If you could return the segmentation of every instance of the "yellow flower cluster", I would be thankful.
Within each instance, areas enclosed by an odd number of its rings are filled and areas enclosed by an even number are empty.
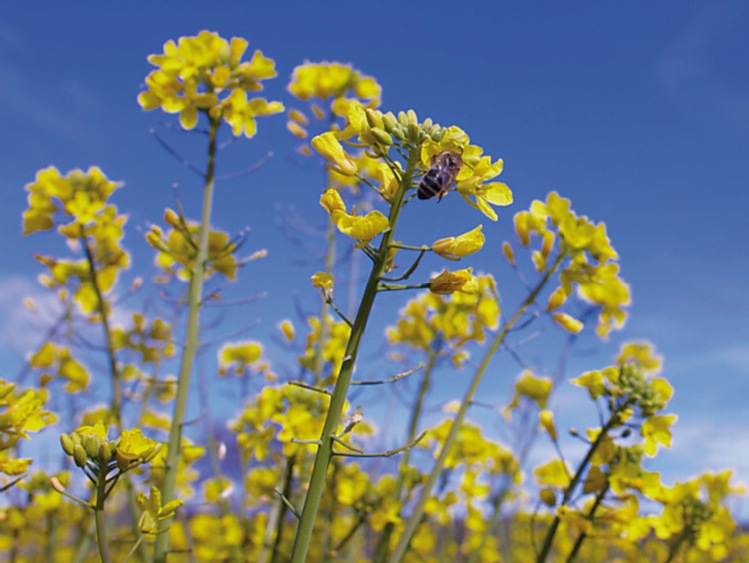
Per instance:
[[[552,311],[561,306],[576,286],[580,298],[600,308],[596,331],[601,338],[606,337],[612,329],[622,327],[627,316],[624,308],[631,304],[629,287],[619,276],[619,266],[614,262],[618,257],[607,236],[604,223],[595,224],[584,216],[577,216],[570,208],[570,200],[561,197],[554,191],[548,195],[546,202],[535,200],[528,211],[521,211],[515,215],[515,228],[522,245],[529,246],[532,235],[541,238],[541,248],[533,252],[533,260],[537,269],[542,272],[547,270],[548,262],[556,243],[560,253],[569,258],[569,262],[562,270],[560,276],[561,286],[551,296],[547,310]],[[557,313],[552,317],[564,328],[572,332],[580,332],[583,323],[563,313]],[[506,244],[504,252],[510,262],[514,263],[514,256],[510,247]]]
[[[48,268],[49,274],[40,276],[41,283],[50,288],[58,288],[74,282],[73,298],[85,313],[93,313],[99,306],[98,292],[104,295],[112,289],[121,271],[129,266],[129,255],[120,244],[124,236],[125,215],[117,215],[117,207],[108,203],[108,198],[121,184],[108,180],[98,167],[92,167],[86,172],[75,170],[62,177],[54,166],[37,172],[36,181],[27,185],[29,207],[24,212],[24,235],[51,229],[55,224],[55,215],[59,212],[71,221],[59,224],[58,230],[67,240],[72,247],[83,247],[85,258],[78,260],[69,260],[37,255],[36,259]]]
[[[161,445],[153,440],[143,436],[140,429],[124,430],[119,438],[115,440],[108,440],[108,428],[100,421],[94,425],[80,427],[70,434],[61,434],[60,441],[63,449],[68,456],[72,457],[78,467],[91,469],[95,474],[107,474],[116,467],[121,472],[125,472],[143,463],[147,463],[154,459],[161,449]]]
[[[459,365],[467,359],[467,351],[463,349],[464,345],[471,342],[483,342],[486,337],[486,330],[493,330],[498,326],[500,311],[494,279],[489,275],[475,278],[476,291],[469,293],[455,292],[449,299],[433,292],[425,292],[408,302],[400,312],[397,324],[386,329],[387,337],[391,344],[401,343],[421,350],[428,351],[433,349],[436,341],[440,338],[446,343],[450,356],[455,364]]]
[[[414,111],[401,112],[396,116],[391,112],[385,113],[372,108],[365,108],[353,101],[349,106],[347,126],[341,131],[329,131],[313,139],[312,146],[325,157],[340,175],[353,176],[359,173],[357,162],[341,145],[341,141],[349,141],[356,136],[356,143],[365,145],[373,154],[383,158],[388,155],[390,147],[394,146],[402,150],[412,146],[421,147],[419,166],[424,174],[432,167],[433,157],[447,151],[460,155],[463,165],[456,178],[458,191],[467,202],[493,220],[498,219],[492,205],[506,206],[512,203],[512,193],[505,184],[490,181],[502,172],[502,160],[492,163],[490,156],[483,155],[483,148],[469,144],[469,137],[458,127],[441,127],[428,119],[420,123]],[[382,195],[389,202],[387,194]]]
[[[163,53],[149,56],[148,60],[159,69],[151,72],[146,79],[147,89],[138,96],[138,101],[145,111],[161,108],[168,113],[179,113],[182,127],[189,130],[197,125],[199,111],[208,114],[213,121],[225,120],[232,128],[234,136],[254,137],[257,129],[256,118],[284,111],[283,104],[279,102],[270,102],[260,97],[248,98],[248,92],[262,91],[262,81],[276,76],[275,63],[257,50],[249,62],[241,60],[248,46],[248,41],[235,37],[229,42],[214,32],[202,31],[197,36],[180,38],[176,44],[171,40],[165,43]]]
[[[223,345],[218,353],[219,375],[225,375],[229,372],[239,376],[250,373],[262,373],[267,380],[276,379],[270,370],[270,365],[266,362],[261,361],[263,348],[261,343],[254,341],[244,341],[242,342],[228,342]]]
[[[171,209],[167,209],[164,216],[164,221],[172,227],[165,233],[158,225],[152,225],[150,230],[146,235],[147,242],[158,251],[154,262],[168,275],[157,281],[168,281],[174,276],[183,281],[189,281],[197,254],[200,227],[198,223],[186,220]],[[235,240],[231,240],[225,231],[211,230],[208,236],[208,255],[205,270],[206,279],[215,273],[220,273],[233,282],[236,278],[237,269],[249,261],[264,257],[267,253],[263,250],[254,253],[246,259],[240,261],[235,255],[238,245]]]
[[[291,94],[303,101],[312,101],[311,111],[319,121],[327,117],[327,112],[313,100],[324,101],[330,100],[330,111],[332,116],[347,117],[350,104],[356,102],[374,108],[380,105],[381,87],[374,78],[363,74],[349,65],[325,61],[318,63],[306,62],[294,69],[288,90]],[[310,121],[306,114],[293,108],[288,114],[287,128],[298,138],[308,138],[308,126]]]
[[[21,438],[28,439],[28,432],[35,432],[54,422],[57,417],[43,408],[46,400],[46,392],[29,389],[22,393],[17,392],[15,384],[0,379],[0,473],[11,476],[23,474],[32,462],[30,458],[11,458],[9,454]]]

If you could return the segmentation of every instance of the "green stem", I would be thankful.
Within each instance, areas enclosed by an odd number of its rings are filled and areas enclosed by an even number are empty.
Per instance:
[[[603,500],[609,489],[606,485],[596,496],[593,504],[588,513],[587,518],[592,521],[594,515]],[[584,541],[588,536],[586,532],[581,532],[576,541],[567,559],[567,563],[571,563],[575,558]]]
[[[97,312],[101,318],[104,334],[107,356],[113,388],[111,411],[115,419],[115,423],[120,434],[123,430],[121,417],[122,400],[120,386],[120,375],[115,355],[115,350],[112,335],[111,327],[109,323],[109,316],[104,296],[98,281],[95,258],[92,250],[89,244],[83,225],[81,225],[79,238],[83,246],[86,257],[91,283],[96,296]]]
[[[208,257],[208,248],[214,181],[217,131],[220,124],[218,119],[210,118],[208,164],[205,179],[202,213],[199,235],[198,249],[191,274],[188,297],[188,315],[185,342],[178,379],[174,413],[171,424],[162,492],[163,503],[167,503],[175,498],[178,466],[182,448],[182,434],[185,417],[192,366],[199,343],[199,313],[202,301],[202,291]],[[157,563],[165,563],[168,549],[169,535],[166,531],[157,537],[154,549],[154,558]]]
[[[593,456],[602,442],[608,435],[609,431],[616,425],[621,423],[621,418],[618,414],[629,407],[629,402],[625,402],[617,411],[613,412],[609,419],[601,430],[589,449],[565,491],[560,506],[566,506],[573,494]],[[537,563],[541,563],[545,561],[550,551],[553,540],[561,521],[560,516],[556,515],[546,535],[541,549],[536,559]]]
[[[107,536],[104,513],[105,490],[107,485],[106,481],[106,477],[102,471],[97,477],[97,488],[96,503],[94,509],[96,528],[96,532],[99,551],[102,563],[111,563],[111,558]]]
[[[358,309],[344,355],[339,375],[334,388],[314,463],[310,482],[296,534],[292,556],[292,563],[301,563],[305,561],[312,535],[314,522],[318,511],[325,484],[327,470],[332,457],[334,436],[340,421],[343,408],[351,382],[355,363],[361,341],[378,289],[380,279],[386,270],[390,250],[399,214],[402,207],[406,192],[411,186],[411,178],[418,156],[418,151],[414,150],[410,153],[406,171],[402,176],[398,191],[391,205],[389,217],[390,229],[384,233]]]
[[[80,237],[85,253],[91,282],[97,299],[97,311],[101,319],[104,333],[105,345],[113,389],[111,406],[110,410],[114,418],[118,433],[122,433],[123,429],[122,418],[122,393],[120,387],[121,376],[115,354],[115,349],[109,317],[109,311],[98,280],[95,257],[87,239],[84,227],[80,226]],[[125,481],[127,502],[130,510],[131,530],[134,536],[138,537],[138,514],[135,489],[129,475],[127,475]],[[141,555],[146,556],[145,549],[141,549]]]
[[[546,272],[535,288],[529,294],[513,316],[503,327],[494,339],[485,354],[471,382],[449,431],[448,435],[426,483],[424,484],[417,502],[410,517],[407,522],[397,545],[389,560],[390,563],[399,563],[403,558],[415,531],[423,516],[426,504],[430,497],[432,489],[441,473],[450,451],[456,440],[466,414],[481,381],[493,357],[504,342],[507,335],[527,309],[534,303],[538,295],[562,262],[565,254],[560,252],[552,266]]]

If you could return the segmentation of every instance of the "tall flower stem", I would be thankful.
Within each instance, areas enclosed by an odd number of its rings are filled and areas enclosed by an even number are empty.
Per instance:
[[[96,528],[96,533],[99,551],[102,563],[111,563],[112,559],[110,554],[104,516],[104,509],[105,493],[107,484],[105,471],[101,471],[97,477],[97,487],[96,502],[94,509]]]
[[[507,335],[512,329],[520,318],[535,301],[541,291],[561,264],[565,254],[561,251],[555,261],[536,286],[528,295],[515,313],[504,325],[492,342],[485,354],[465,394],[437,460],[426,482],[421,489],[421,493],[411,515],[406,524],[399,541],[389,560],[390,563],[397,563],[401,561],[407,550],[414,533],[423,516],[426,504],[430,497],[433,488],[444,467],[446,461],[452,447],[456,440],[464,419],[484,375],[488,368],[493,357],[498,351],[504,342]]]
[[[374,262],[356,315],[346,348],[338,377],[333,392],[314,462],[312,473],[301,516],[297,529],[292,556],[292,563],[301,563],[305,561],[312,535],[314,523],[325,486],[326,475],[333,453],[333,438],[340,422],[343,408],[351,382],[355,363],[362,337],[373,306],[381,278],[387,272],[390,250],[399,214],[403,205],[406,192],[411,186],[411,180],[419,154],[419,150],[411,150],[406,169],[400,177],[399,188],[391,204],[389,216],[390,229],[384,233],[377,253],[373,258]]]
[[[188,293],[188,314],[185,343],[178,378],[174,413],[172,417],[162,492],[163,503],[167,503],[175,498],[178,466],[182,448],[182,434],[186,411],[191,372],[198,346],[199,326],[199,314],[202,301],[202,291],[208,257],[208,248],[212,205],[215,177],[215,161],[217,146],[217,133],[220,123],[220,119],[210,118],[208,161],[205,177],[202,213],[199,231],[198,249],[191,274]],[[168,532],[158,535],[154,549],[154,558],[157,563],[164,563],[168,549]]]

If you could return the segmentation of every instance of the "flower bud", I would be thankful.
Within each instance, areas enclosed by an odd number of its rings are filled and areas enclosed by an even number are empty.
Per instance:
[[[98,459],[101,465],[107,465],[113,458],[114,451],[111,446],[111,442],[105,441],[100,444],[98,455]]]
[[[398,127],[398,123],[395,117],[391,111],[387,113],[382,115],[383,127],[387,132],[392,134]]]
[[[405,112],[401,111],[398,114],[398,121],[401,126],[406,127],[408,126],[408,118]]]
[[[82,468],[86,466],[88,459],[86,451],[81,444],[74,446],[73,457],[76,465]]]
[[[69,456],[73,456],[74,449],[76,444],[74,442],[68,434],[62,434],[60,437],[61,446],[65,453]]]
[[[393,138],[384,130],[378,127],[372,127],[370,132],[377,142],[384,145],[393,145]]]
[[[86,453],[89,458],[98,458],[99,450],[101,442],[98,436],[92,435],[85,435],[82,439],[82,446],[85,450]]]
[[[550,487],[544,487],[539,494],[541,500],[548,506],[554,506],[556,503],[556,496],[554,490]]]
[[[384,124],[381,113],[371,108],[367,108],[365,111],[367,121],[371,128],[377,127],[382,129],[384,126]]]

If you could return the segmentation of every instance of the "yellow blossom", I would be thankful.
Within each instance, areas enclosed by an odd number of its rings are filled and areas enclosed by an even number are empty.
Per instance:
[[[640,431],[645,441],[643,447],[645,454],[652,457],[657,451],[658,443],[668,448],[671,446],[671,427],[678,417],[675,415],[656,415],[650,417],[643,423]]]
[[[470,293],[475,293],[478,289],[478,282],[475,276],[472,275],[472,268],[471,268],[451,272],[446,269],[438,275],[431,278],[429,282],[429,289],[432,293],[439,294],[451,294],[455,292]]]
[[[312,276],[313,286],[318,288],[322,291],[324,299],[328,300],[332,299],[334,283],[333,275],[323,272],[318,272]]]
[[[143,436],[139,427],[131,430],[124,430],[117,445],[116,452],[117,464],[120,469],[125,469],[135,464],[146,463],[155,457],[161,448],[160,444],[149,438]]]
[[[485,237],[482,232],[482,226],[480,225],[472,230],[456,237],[451,237],[440,239],[432,244],[432,250],[437,254],[445,258],[452,260],[458,260],[463,257],[476,253],[482,248],[485,242]]]
[[[557,433],[553,415],[551,411],[544,409],[539,414],[539,418],[540,424],[547,432],[554,442],[557,440]]]
[[[578,333],[583,329],[584,325],[582,322],[564,313],[555,313],[553,316],[554,321],[555,321],[566,330],[574,334]]]
[[[334,165],[339,173],[350,176],[355,174],[358,170],[357,163],[343,148],[335,133],[331,131],[329,131],[312,138],[312,145],[317,151]]]

